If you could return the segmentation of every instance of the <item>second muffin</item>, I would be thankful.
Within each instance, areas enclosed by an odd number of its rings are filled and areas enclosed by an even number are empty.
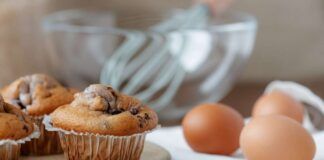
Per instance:
[[[43,116],[52,112],[57,108],[62,105],[70,103],[73,99],[73,94],[76,92],[64,87],[51,77],[43,74],[34,74],[19,78],[9,85],[5,87],[0,91],[6,101],[16,106],[29,115],[33,120],[35,124],[39,127],[41,134],[40,138],[26,143],[27,144],[22,145],[22,154],[25,155],[31,154],[36,155],[42,155],[55,154],[62,153],[62,151],[57,133],[53,132],[47,132],[43,124],[42,125]]]
[[[157,114],[147,106],[142,104],[140,101],[133,97],[125,95],[114,90],[109,86],[98,84],[89,86],[84,92],[75,95],[75,99],[71,104],[63,106],[54,111],[50,116],[50,120],[49,124],[58,130],[60,135],[61,143],[67,159],[84,159],[113,160],[117,159],[124,160],[139,160],[143,148],[145,136],[147,132],[157,127],[158,119]]]

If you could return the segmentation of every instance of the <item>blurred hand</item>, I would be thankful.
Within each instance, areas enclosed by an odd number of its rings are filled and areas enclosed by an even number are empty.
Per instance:
[[[211,12],[215,15],[216,15],[227,10],[230,6],[232,4],[233,0],[195,0],[199,3],[204,3],[208,4],[209,8],[210,6]]]

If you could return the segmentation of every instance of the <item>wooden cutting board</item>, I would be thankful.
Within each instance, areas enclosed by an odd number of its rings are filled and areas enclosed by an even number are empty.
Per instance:
[[[141,160],[171,160],[171,157],[168,151],[162,147],[156,144],[150,142],[146,142],[144,148],[141,158]],[[49,156],[40,156],[34,157],[36,156],[21,157],[21,160],[65,160],[64,155],[53,155]]]

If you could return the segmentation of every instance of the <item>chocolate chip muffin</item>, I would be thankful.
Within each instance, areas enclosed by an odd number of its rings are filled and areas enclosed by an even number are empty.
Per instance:
[[[109,86],[98,84],[94,84],[85,89],[82,93],[75,94],[75,98],[72,103],[59,108],[50,114],[50,122],[53,127],[61,130],[60,135],[61,143],[67,159],[96,159],[100,160],[107,159],[139,159],[143,148],[146,132],[156,128],[158,122],[158,118],[155,112],[136,98],[118,92]]]
[[[8,143],[3,143],[1,142],[0,149],[0,158],[1,160],[18,159],[18,158],[20,154],[20,144],[18,143],[13,144],[9,142],[10,140],[15,141],[25,141],[21,139],[23,139],[31,135],[35,130],[36,129],[31,119],[20,110],[11,104],[5,103],[1,95],[0,96],[0,141],[4,141],[5,139]]]
[[[16,80],[9,85],[5,87],[0,91],[6,101],[14,105],[19,108],[30,116],[35,123],[40,127],[41,134],[40,138],[27,143],[22,146],[22,154],[26,155],[30,154],[37,155],[42,155],[62,153],[62,150],[59,142],[59,138],[57,134],[53,132],[46,132],[44,125],[42,123],[43,116],[49,114],[62,105],[70,103],[73,99],[73,95],[75,91],[68,88],[63,87],[61,84],[51,77],[43,74],[35,74],[31,75],[25,76]]]

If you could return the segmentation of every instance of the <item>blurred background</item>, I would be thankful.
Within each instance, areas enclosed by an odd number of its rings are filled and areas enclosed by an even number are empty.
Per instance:
[[[244,70],[230,91],[222,101],[234,107],[246,116],[250,113],[250,110],[256,98],[261,95],[265,86],[272,80],[288,80],[300,82],[314,90],[315,92],[324,98],[324,0],[318,0],[307,1],[303,0],[287,0],[283,1],[279,0],[266,1],[252,0],[245,0],[243,1],[235,1],[230,9],[247,12],[255,16],[258,21],[258,30],[253,52]],[[57,11],[61,10],[81,8],[106,10],[113,11],[119,14],[125,14],[135,12],[151,13],[152,14],[161,13],[172,8],[188,8],[194,3],[190,0],[165,0],[161,1],[145,0],[132,0],[128,1],[114,0],[30,0],[0,0],[0,81],[1,86],[5,85],[20,76],[36,72],[52,73],[51,64],[52,62],[46,42],[46,37],[42,31],[40,23],[44,16]]]

